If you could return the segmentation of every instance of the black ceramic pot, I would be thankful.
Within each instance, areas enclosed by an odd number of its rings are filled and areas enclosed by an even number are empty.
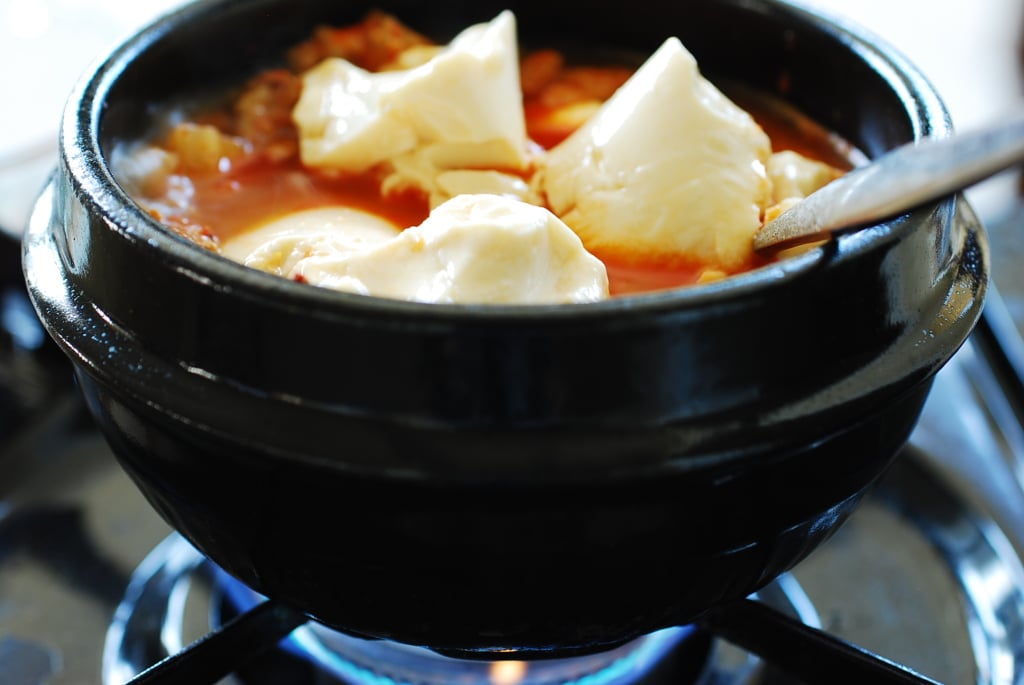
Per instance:
[[[337,293],[278,279],[205,252],[162,229],[132,202],[111,176],[107,163],[114,141],[143,134],[152,103],[235,82],[274,61],[317,24],[359,20],[371,3],[257,0],[202,2],[163,19],[114,50],[74,91],[62,127],[60,167],[33,216],[23,244],[26,280],[42,321],[74,362],[85,396],[124,467],[160,514],[212,559],[250,586],[339,629],[452,651],[597,649],[661,627],[691,621],[713,606],[748,594],[798,562],[838,526],[908,438],[935,372],[964,341],[979,315],[986,279],[986,237],[962,199],[956,196],[787,261],[712,285],[574,306],[497,307],[424,305]],[[649,54],[669,34],[679,35],[709,75],[777,93],[873,155],[921,136],[948,134],[949,118],[929,84],[895,52],[847,27],[771,0],[692,0],[587,5],[532,2],[386,3],[406,23],[441,40],[507,6],[515,10],[524,42],[552,45],[614,41],[617,48]]]

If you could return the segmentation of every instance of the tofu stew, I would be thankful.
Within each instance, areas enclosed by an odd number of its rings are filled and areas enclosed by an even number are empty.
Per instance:
[[[112,163],[118,180],[143,208],[174,232],[230,259],[294,281],[366,295],[424,302],[518,304],[574,303],[713,282],[763,265],[773,258],[755,254],[751,240],[762,224],[864,159],[854,147],[771,96],[715,86],[702,75],[692,54],[673,36],[636,65],[572,59],[555,46],[521,51],[513,12],[503,11],[489,22],[467,27],[447,44],[439,44],[379,10],[355,25],[319,28],[304,42],[293,47],[282,67],[262,71],[230,93],[205,94],[162,112],[147,139],[119,143]]]

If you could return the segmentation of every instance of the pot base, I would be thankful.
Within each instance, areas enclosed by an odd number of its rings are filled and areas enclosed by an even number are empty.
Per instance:
[[[255,590],[346,633],[428,647],[459,658],[489,658],[488,652],[513,650],[524,659],[597,652],[664,627],[691,623],[710,607],[749,595],[803,559],[844,521],[904,443],[915,424],[930,384],[925,382],[860,423],[790,455],[749,459],[743,469],[680,475],[669,473],[606,485],[545,487],[441,485],[367,478],[328,468],[299,469],[167,423],[166,418],[110,394],[86,374],[79,373],[80,386],[124,469],[164,519],[225,570]]]

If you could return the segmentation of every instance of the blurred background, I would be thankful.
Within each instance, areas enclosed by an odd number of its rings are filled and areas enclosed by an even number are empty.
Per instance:
[[[0,110],[0,231],[19,235],[33,201],[56,158],[56,133],[64,99],[73,84],[103,50],[159,14],[179,4],[181,0],[0,0],[0,91],[4,105]],[[863,26],[902,51],[933,82],[946,101],[958,130],[982,125],[1024,105],[1024,0],[859,0],[855,3],[842,0],[798,0],[798,3]],[[971,190],[968,196],[992,235],[995,279],[1018,325],[1024,330],[1024,268],[1024,205],[1020,172],[1007,172]]]
[[[178,4],[181,0],[0,0],[0,102],[4,102],[0,110],[0,229],[7,233],[20,233],[34,197],[43,185],[56,157],[57,129],[64,101],[75,81],[102,51],[161,12]]]

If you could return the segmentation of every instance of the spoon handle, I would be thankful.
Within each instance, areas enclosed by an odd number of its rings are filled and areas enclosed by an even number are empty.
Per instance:
[[[834,232],[875,223],[898,215],[923,204],[968,187],[1012,166],[1024,161],[1024,113],[1001,123],[943,138],[928,138],[896,148],[868,164],[853,170],[810,195],[772,221],[766,223],[754,238],[755,249],[760,250],[800,240],[823,237]]]

